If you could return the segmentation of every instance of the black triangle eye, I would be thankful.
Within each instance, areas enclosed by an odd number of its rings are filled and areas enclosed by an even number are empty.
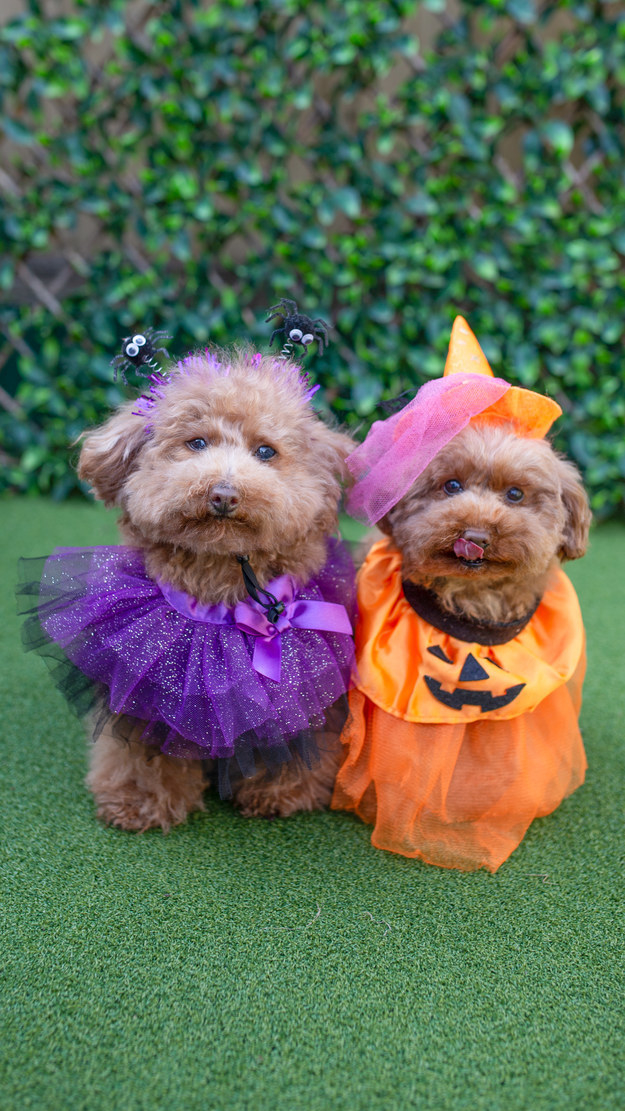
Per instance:
[[[466,658],[459,676],[459,681],[481,681],[489,678],[488,672],[484,669],[475,657],[470,652]]]
[[[444,662],[451,664],[453,662],[445,653],[443,649],[440,646],[436,645],[428,647],[427,651],[436,657]]]

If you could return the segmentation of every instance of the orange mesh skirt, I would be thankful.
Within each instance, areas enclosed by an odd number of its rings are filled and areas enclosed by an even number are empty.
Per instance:
[[[585,780],[586,760],[578,723],[585,664],[584,655],[571,679],[546,697],[534,711],[506,720],[481,720],[454,725],[406,722],[383,711],[357,689],[349,694],[351,714],[343,734],[345,758],[336,782],[332,808],[352,811],[373,827],[372,845],[435,865],[469,871],[481,868],[494,872],[519,844],[533,819],[550,813]]]

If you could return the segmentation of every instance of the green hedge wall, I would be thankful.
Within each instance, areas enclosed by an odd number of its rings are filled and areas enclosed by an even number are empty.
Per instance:
[[[519,0],[463,0],[448,8],[443,0],[217,0],[210,2],[77,2],[65,18],[31,0],[26,13],[0,27],[0,128],[4,130],[0,176],[3,249],[0,275],[1,429],[7,486],[64,496],[77,486],[66,445],[122,398],[108,366],[122,336],[141,325],[172,331],[171,350],[182,354],[195,345],[245,337],[266,344],[263,309],[285,294],[335,325],[327,357],[309,357],[327,403],[342,420],[365,429],[380,400],[440,373],[455,312],[467,315],[497,373],[557,397],[564,409],[556,440],[583,469],[597,514],[607,516],[623,503],[625,487],[625,373],[621,354],[625,314],[625,198],[624,155],[625,15],[614,3]],[[426,49],[414,34],[425,16],[435,41]]]

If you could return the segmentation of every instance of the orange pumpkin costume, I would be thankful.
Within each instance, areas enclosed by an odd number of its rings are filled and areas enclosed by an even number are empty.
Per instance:
[[[585,636],[578,602],[570,579],[558,568],[534,613],[510,628],[488,629],[438,611],[435,598],[414,584],[402,583],[401,554],[388,539],[374,544],[359,574],[356,650],[357,672],[349,697],[351,714],[343,733],[344,761],[337,778],[331,807],[353,811],[364,821],[373,825],[372,845],[437,865],[469,871],[482,867],[494,872],[519,844],[533,819],[550,813],[584,781],[586,760],[578,723],[585,666]],[[481,411],[477,419],[509,424],[519,436],[543,437],[560,410],[554,401],[512,386],[501,398]],[[456,318],[445,374],[493,375],[474,336],[462,318]],[[375,510],[375,451],[358,459],[363,486],[354,503]],[[395,449],[385,428],[376,441],[382,445],[380,476],[387,456]],[[393,432],[393,444],[402,434],[403,416],[399,414]]]
[[[482,867],[494,872],[519,844],[532,820],[551,812],[584,781],[586,760],[577,721],[585,668],[584,630],[575,591],[565,574],[559,569],[531,620],[517,636],[503,644],[488,646],[459,639],[434,627],[415,612],[402,592],[401,555],[386,539],[374,544],[360,573],[358,595],[359,621],[356,634],[357,677],[349,696],[351,715],[343,734],[345,760],[337,779],[331,807],[355,811],[363,821],[373,824],[372,845],[441,866],[470,870]]]

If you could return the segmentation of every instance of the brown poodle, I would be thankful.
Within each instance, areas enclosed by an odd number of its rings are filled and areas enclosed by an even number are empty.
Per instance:
[[[448,868],[496,870],[519,843],[532,819],[549,813],[583,782],[586,762],[577,722],[585,664],[583,629],[573,588],[560,570],[560,561],[584,555],[591,514],[576,468],[557,455],[546,441],[519,438],[511,428],[482,424],[476,419],[435,456],[410,489],[378,523],[389,539],[376,543],[365,561],[360,578],[356,689],[349,694],[351,713],[343,734],[344,762],[338,774],[332,806],[353,811],[373,826],[373,845]]]
[[[356,479],[348,504],[385,532],[366,557],[359,578],[354,689],[349,694],[350,716],[343,731],[344,755],[332,801],[333,808],[350,810],[373,826],[373,845],[444,867],[496,870],[519,843],[533,819],[550,813],[584,781],[586,762],[578,721],[585,665],[584,632],[578,600],[559,563],[585,554],[590,522],[588,502],[575,467],[557,454],[543,436],[561,410],[553,401],[494,378],[467,323],[459,317],[454,326],[445,376],[427,384],[401,412],[376,426],[347,462]]]
[[[169,370],[169,378],[142,401],[123,405],[103,426],[85,435],[77,471],[106,505],[121,507],[119,526],[125,544],[142,554],[148,578],[190,599],[195,607],[232,607],[249,599],[238,556],[247,555],[260,591],[280,575],[304,585],[317,576],[328,560],[328,537],[335,531],[345,456],[353,445],[346,435],[325,425],[310,406],[305,381],[296,368],[271,357],[236,351],[193,356]],[[96,799],[98,817],[126,829],[169,828],[203,806],[207,763],[202,759],[169,755],[141,739],[143,722],[111,715],[94,742],[87,782]],[[235,772],[234,801],[245,815],[281,816],[325,806],[329,802],[337,763],[336,746],[320,744],[319,759],[310,765],[294,757],[271,777],[262,769],[244,779]]]

